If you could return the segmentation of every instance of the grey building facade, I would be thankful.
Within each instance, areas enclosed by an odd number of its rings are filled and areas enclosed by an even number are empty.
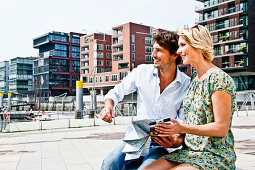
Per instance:
[[[0,62],[0,91],[1,93],[5,93],[5,94],[9,92],[9,83],[8,85],[9,81],[8,82],[9,78],[9,61],[2,61],[4,62]]]

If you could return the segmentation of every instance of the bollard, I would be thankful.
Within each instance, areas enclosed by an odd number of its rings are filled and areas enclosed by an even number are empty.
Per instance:
[[[11,98],[12,94],[10,93],[8,93],[8,100],[7,111],[8,113],[11,109]]]
[[[5,94],[1,93],[0,94],[0,107],[3,107],[3,95]]]
[[[76,81],[76,106],[75,115],[75,119],[81,119],[83,116],[83,81]]]

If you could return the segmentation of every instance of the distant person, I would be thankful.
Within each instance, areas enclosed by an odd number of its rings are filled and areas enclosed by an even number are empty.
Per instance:
[[[148,119],[153,119],[174,118],[179,120],[183,120],[183,114],[182,101],[190,81],[189,77],[180,71],[177,67],[181,60],[179,56],[176,52],[178,48],[178,36],[176,32],[167,31],[158,34],[153,37],[153,52],[151,56],[154,58],[154,64],[144,64],[140,65],[136,68],[117,85],[111,90],[108,93],[105,97],[105,105],[100,114],[101,119],[109,123],[111,123],[114,116],[113,110],[115,105],[122,100],[125,95],[138,91],[137,98],[137,120]],[[156,160],[169,152],[165,148],[177,147],[182,144],[177,142],[184,137],[180,135],[164,139],[164,146],[151,146],[148,156],[142,157],[138,160],[133,160],[126,162],[124,160],[126,154],[121,152],[124,147],[124,143],[109,154],[104,160],[101,169],[104,170],[112,170],[125,169],[131,163],[137,163],[141,160],[142,164],[137,166],[141,168]]]
[[[197,26],[179,31],[179,48],[177,52],[182,58],[184,64],[192,64],[196,71],[192,78],[190,85],[183,102],[185,120],[183,125],[176,120],[173,120],[171,125],[162,124],[155,129],[163,136],[166,137],[181,133],[186,135],[184,139],[184,147],[181,149],[164,156],[146,167],[145,170],[186,169],[235,169],[235,165],[236,155],[234,149],[234,138],[231,129],[231,124],[235,106],[236,91],[235,90],[234,82],[230,76],[220,69],[211,63],[213,56],[213,43],[208,29],[198,24]]]

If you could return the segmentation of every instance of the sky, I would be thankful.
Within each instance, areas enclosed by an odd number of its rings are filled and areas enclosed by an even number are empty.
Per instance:
[[[6,60],[17,57],[37,56],[38,50],[33,48],[33,38],[37,37],[52,31],[85,33],[89,34],[95,32],[99,32],[110,33],[112,27],[123,24],[128,22],[132,22],[163,29],[176,30],[184,27],[184,25],[193,26],[195,23],[195,18],[198,18],[198,14],[195,13],[195,6],[201,6],[202,4],[194,0],[0,0],[0,62]]]

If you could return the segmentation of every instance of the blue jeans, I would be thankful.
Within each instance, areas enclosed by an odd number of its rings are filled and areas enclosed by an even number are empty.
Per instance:
[[[142,157],[138,159],[128,161],[124,161],[125,157],[125,153],[122,153],[122,151],[125,145],[124,146],[124,143],[115,149],[109,154],[107,156],[104,160],[101,167],[101,170],[115,170],[134,169],[141,169],[159,158],[164,155],[168,154],[167,150],[163,147],[159,146],[151,146],[148,155],[144,157]]]

